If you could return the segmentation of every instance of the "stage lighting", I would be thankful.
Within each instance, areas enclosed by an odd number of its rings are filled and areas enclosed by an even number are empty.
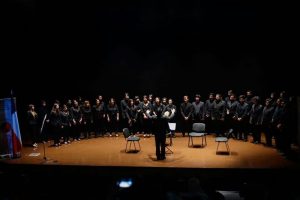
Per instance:
[[[131,187],[133,183],[132,179],[123,179],[119,181],[118,180],[117,185],[121,188],[130,188]]]

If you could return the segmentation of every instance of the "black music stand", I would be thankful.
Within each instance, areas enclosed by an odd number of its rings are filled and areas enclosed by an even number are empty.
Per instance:
[[[172,131],[175,131],[176,129],[176,123],[168,123],[170,131],[169,135],[168,133],[170,140],[171,141],[167,144],[166,144],[165,148],[166,146],[166,153],[174,154],[172,153],[174,153],[169,147],[173,145],[173,142],[172,139],[173,141],[172,137],[173,139],[172,135]]]
[[[57,160],[53,160],[46,157],[46,149],[45,145],[46,141],[43,141],[43,160],[42,164],[55,163],[57,162]],[[40,135],[43,134],[43,131],[45,123],[47,116],[47,114],[46,114],[42,122],[42,125],[40,131]]]

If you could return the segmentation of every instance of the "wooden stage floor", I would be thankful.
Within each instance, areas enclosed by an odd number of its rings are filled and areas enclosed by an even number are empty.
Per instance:
[[[214,140],[214,135],[207,135],[207,146],[203,148],[188,148],[188,137],[183,137],[177,132],[177,137],[173,139],[173,145],[169,148],[175,153],[171,154],[167,154],[167,159],[163,161],[156,161],[155,150],[155,144],[154,137],[148,138],[141,138],[140,142],[142,150],[137,153],[125,153],[125,147],[126,143],[123,136],[115,137],[103,137],[95,138],[73,142],[67,145],[63,145],[59,147],[52,147],[48,142],[46,145],[46,156],[51,159],[58,161],[53,165],[106,166],[146,167],[186,168],[298,168],[299,165],[280,156],[275,148],[266,147],[262,144],[253,144],[249,142],[238,141],[230,138],[229,144],[231,151],[231,155],[216,154],[217,143]],[[24,147],[22,151],[22,157],[18,159],[8,160],[4,163],[15,164],[43,164],[43,145],[40,143],[38,148],[34,149],[31,147]],[[220,143],[219,151],[226,150],[224,143]],[[40,153],[40,156],[28,156],[32,153]],[[200,138],[196,138],[193,143],[200,142]],[[169,137],[166,141],[169,142]]]

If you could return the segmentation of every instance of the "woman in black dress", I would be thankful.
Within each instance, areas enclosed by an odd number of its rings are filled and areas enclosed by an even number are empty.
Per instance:
[[[119,111],[118,107],[115,102],[114,98],[111,98],[107,107],[107,114],[108,130],[111,137],[113,132],[114,132],[116,137],[118,137],[118,129],[119,115]]]
[[[91,127],[93,122],[92,110],[90,104],[90,102],[86,100],[85,102],[84,100],[84,106],[82,108],[82,125],[85,138],[88,139],[91,131]]]
[[[38,145],[38,116],[35,110],[35,106],[32,104],[30,104],[28,108],[27,114],[28,122],[29,133],[31,134],[32,144],[33,147],[37,147]]]
[[[54,104],[51,111],[49,119],[50,121],[51,130],[53,135],[54,143],[54,144],[57,148],[60,144],[61,128],[62,128],[61,117],[59,108],[59,104],[58,103],[54,103]]]

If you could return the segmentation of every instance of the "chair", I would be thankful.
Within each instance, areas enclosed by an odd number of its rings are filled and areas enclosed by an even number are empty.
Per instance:
[[[137,151],[137,149],[135,143],[136,142],[137,142],[139,146],[139,150],[138,151],[142,150],[141,149],[140,142],[139,144],[140,139],[139,137],[131,134],[128,128],[124,128],[123,130],[123,134],[126,141],[126,146],[125,150],[126,154],[128,152],[131,150],[131,145],[133,142],[134,148],[134,150]],[[129,148],[129,150],[127,151],[128,142],[130,143]]]
[[[218,142],[216,153],[217,155],[218,151],[219,145],[221,143],[225,143],[225,144],[228,154],[230,154],[230,150],[228,142],[230,137],[232,134],[233,130],[231,128],[228,133],[225,133],[225,136],[220,136],[215,138],[215,141]]]
[[[193,139],[195,137],[201,137],[202,139],[202,145],[201,145],[202,147],[206,146],[207,145],[205,129],[205,124],[203,123],[193,123],[192,130],[194,132],[189,133],[189,136],[188,147],[192,147],[194,146]],[[205,141],[205,145],[204,144]]]

